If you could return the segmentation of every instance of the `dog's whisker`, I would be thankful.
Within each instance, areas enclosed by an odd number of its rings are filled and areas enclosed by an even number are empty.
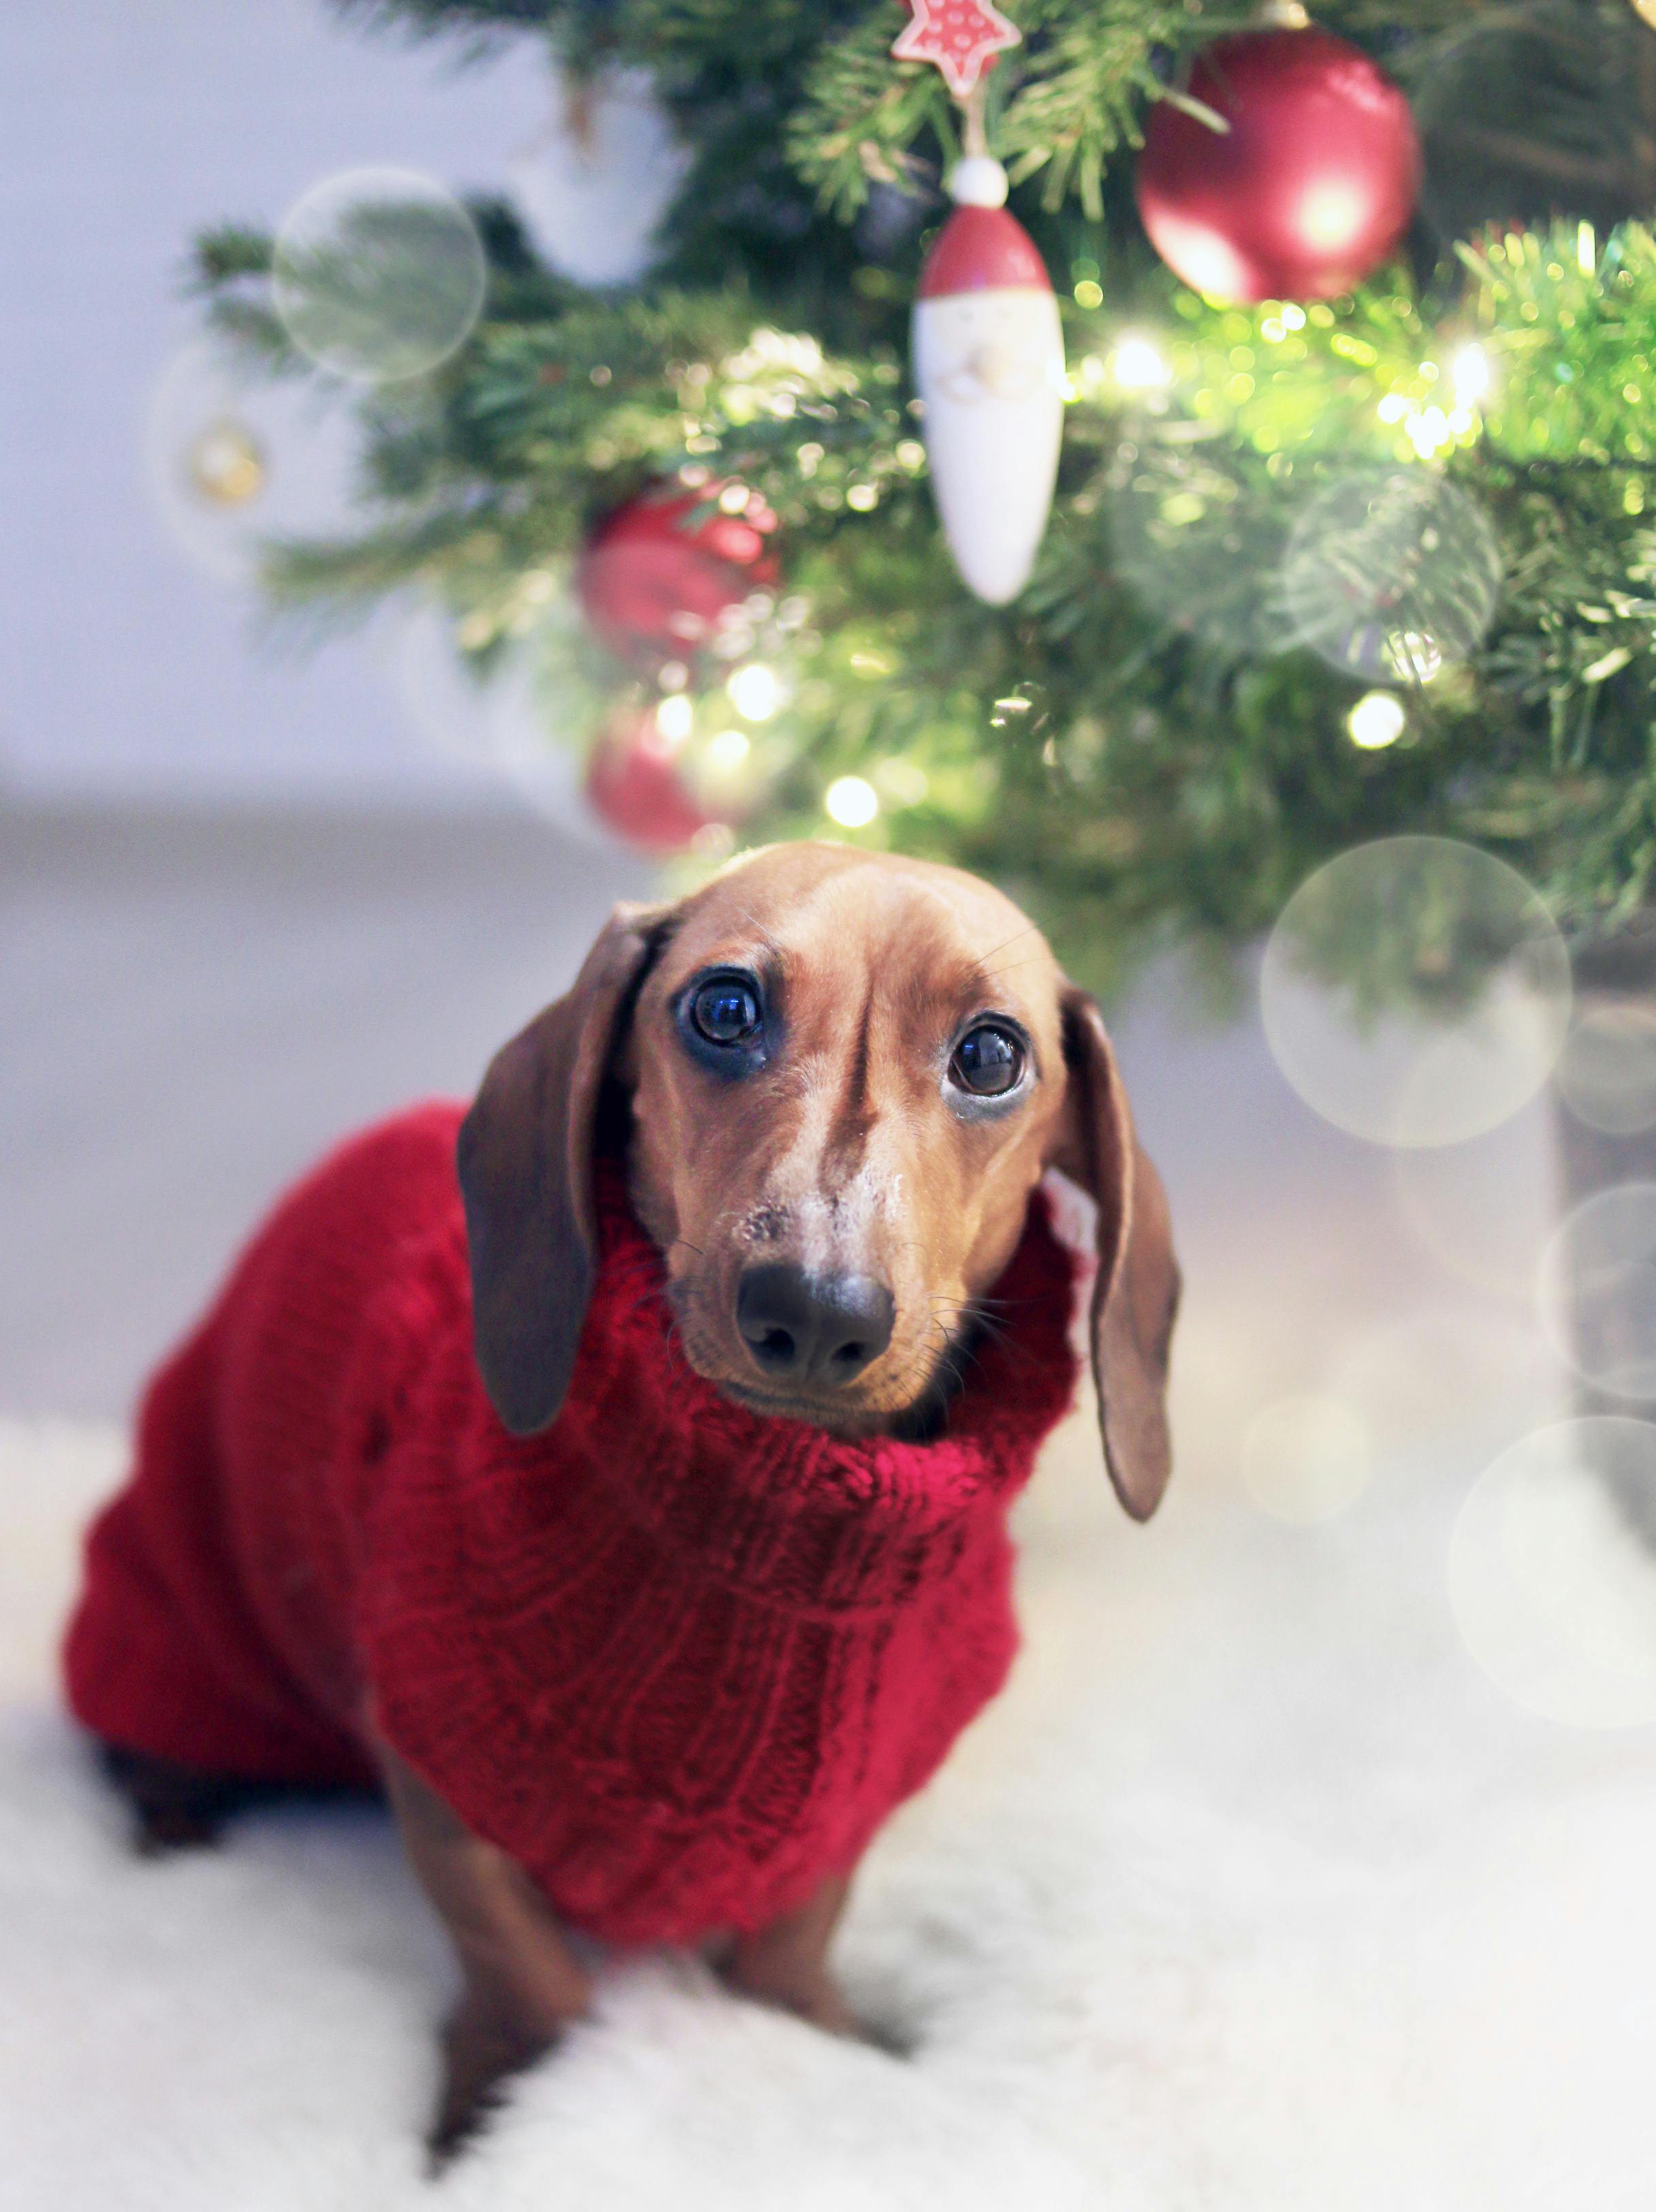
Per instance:
[[[1040,956],[1032,956],[1028,959],[1009,963],[1000,966],[981,971],[985,981],[998,981],[1004,976],[1016,971],[1020,968],[1034,964],[1040,964]]]
[[[1031,922],[1025,925],[981,957],[978,964],[981,966],[995,957],[1000,952],[1028,934],[1033,933],[1039,928],[1037,924]]]

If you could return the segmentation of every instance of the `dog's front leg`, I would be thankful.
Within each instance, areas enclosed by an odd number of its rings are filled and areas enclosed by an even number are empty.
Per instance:
[[[454,1942],[464,1978],[463,1994],[443,2033],[444,2077],[438,2110],[428,2138],[434,2165],[452,2156],[486,2116],[505,2080],[532,2063],[588,2008],[590,1979],[571,1953],[549,1905],[524,1869],[503,1851],[470,1832],[442,1798],[388,1747],[379,1751],[390,1797],[411,1865]]]
[[[827,1949],[848,1896],[852,1877],[847,1873],[828,1879],[804,1905],[751,1933],[737,1938],[720,1966],[728,1984],[744,1995],[796,2014],[833,2033],[860,2037],[865,2033],[843,1998],[827,1965]]]

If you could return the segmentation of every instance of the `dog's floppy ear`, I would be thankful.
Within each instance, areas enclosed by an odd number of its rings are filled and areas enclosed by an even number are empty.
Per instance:
[[[1160,1176],[1136,1139],[1127,1103],[1099,1008],[1088,994],[1068,985],[1062,1006],[1068,1087],[1066,1139],[1055,1164],[1090,1194],[1097,1205],[1099,1267],[1091,1314],[1091,1345],[1106,1464],[1120,1503],[1134,1519],[1147,1520],[1161,1501],[1171,1469],[1171,1443],[1166,1406],[1169,1344],[1180,1289],[1167,1198]]]
[[[458,1135],[458,1169],[465,1214],[473,1298],[476,1358],[488,1395],[504,1425],[516,1435],[535,1434],[555,1420],[565,1397],[594,1278],[597,1238],[590,1164],[599,1096],[612,1053],[672,908],[623,904],[616,908],[567,994],[543,1012],[494,1056]]]

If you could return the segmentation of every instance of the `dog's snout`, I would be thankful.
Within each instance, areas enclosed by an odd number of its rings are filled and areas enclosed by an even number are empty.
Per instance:
[[[884,1351],[891,1340],[895,1304],[890,1289],[870,1277],[845,1274],[815,1276],[792,1264],[769,1263],[746,1268],[740,1278],[737,1302],[737,1325],[754,1361],[767,1376],[789,1382],[830,1388],[849,1382]]]

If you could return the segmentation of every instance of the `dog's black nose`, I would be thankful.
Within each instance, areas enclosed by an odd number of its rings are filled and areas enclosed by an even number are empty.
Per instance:
[[[745,1269],[739,1280],[737,1304],[737,1327],[756,1364],[769,1376],[795,1382],[832,1387],[848,1382],[870,1364],[890,1343],[895,1305],[890,1290],[870,1278],[843,1274],[817,1277],[787,1263],[768,1263]]]

